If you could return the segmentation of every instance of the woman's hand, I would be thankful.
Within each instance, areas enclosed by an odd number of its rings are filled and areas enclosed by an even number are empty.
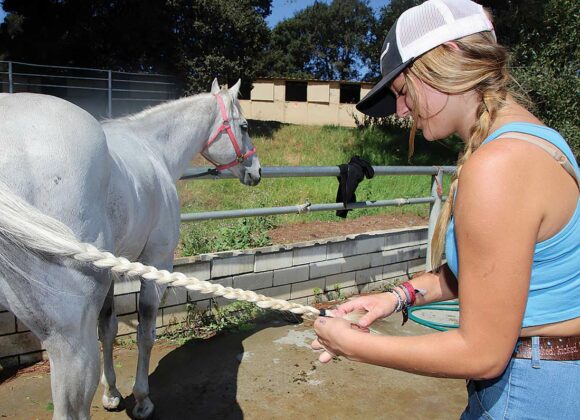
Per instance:
[[[349,343],[352,338],[352,332],[359,331],[356,333],[361,333],[362,328],[344,319],[339,318],[319,317],[314,323],[314,327],[317,337],[311,344],[312,349],[317,350],[324,350],[319,357],[320,363],[326,363],[336,356],[344,355],[344,345]]]
[[[383,293],[379,294],[368,295],[351,300],[339,306],[333,313],[335,317],[342,317],[354,311],[364,311],[367,313],[359,319],[358,324],[362,327],[367,327],[377,320],[377,319],[387,317],[393,313],[397,304],[397,298],[391,293]]]

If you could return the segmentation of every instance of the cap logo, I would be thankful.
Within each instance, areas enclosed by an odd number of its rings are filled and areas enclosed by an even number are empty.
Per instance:
[[[390,46],[390,42],[387,42],[384,50],[381,54],[380,58],[380,62],[381,74],[382,72],[382,64],[383,58],[387,53],[388,51]]]

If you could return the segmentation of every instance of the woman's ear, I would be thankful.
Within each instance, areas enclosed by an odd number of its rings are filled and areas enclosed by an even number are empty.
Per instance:
[[[453,41],[449,41],[442,44],[450,47],[455,50],[459,51],[461,50],[457,43]]]

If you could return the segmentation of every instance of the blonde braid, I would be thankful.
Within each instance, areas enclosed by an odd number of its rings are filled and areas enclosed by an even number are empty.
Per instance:
[[[441,265],[447,228],[453,213],[453,202],[457,190],[459,177],[463,165],[487,137],[500,109],[505,105],[509,90],[508,85],[510,78],[507,68],[508,55],[505,49],[496,43],[492,33],[482,32],[454,41],[457,46],[444,44],[423,55],[404,71],[408,94],[413,104],[412,115],[414,122],[409,139],[409,151],[412,155],[415,134],[416,122],[420,116],[419,111],[416,81],[421,81],[446,94],[459,94],[471,91],[480,93],[481,100],[476,111],[476,120],[471,129],[463,153],[458,162],[458,167],[450,188],[448,197],[443,207],[435,229],[431,244],[431,266],[437,268]]]

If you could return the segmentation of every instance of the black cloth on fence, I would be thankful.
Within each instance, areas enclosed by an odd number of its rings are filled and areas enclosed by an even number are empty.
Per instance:
[[[371,179],[374,175],[374,171],[371,164],[367,161],[357,156],[353,156],[350,160],[348,164],[344,164],[338,165],[341,174],[337,177],[339,184],[336,200],[337,203],[341,203],[345,206],[349,203],[356,202],[356,198],[355,191],[359,184],[364,178]],[[345,209],[336,211],[336,216],[343,218],[347,218],[347,214],[350,210]]]

